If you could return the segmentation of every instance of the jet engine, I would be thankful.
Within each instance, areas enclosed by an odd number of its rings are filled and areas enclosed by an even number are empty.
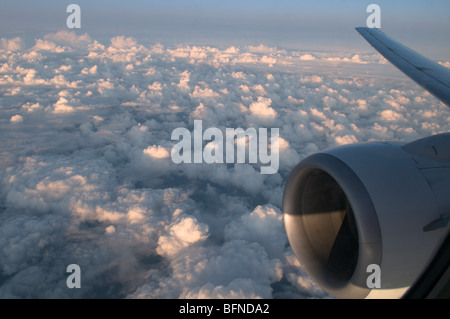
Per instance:
[[[330,294],[339,298],[400,298],[425,270],[448,233],[448,221],[450,214],[450,133],[431,136],[411,143],[383,142],[364,143],[339,147],[309,156],[299,163],[289,175],[283,195],[283,213],[286,232],[293,251],[305,270],[315,282]],[[372,275],[374,268],[379,270],[378,286],[374,284]]]

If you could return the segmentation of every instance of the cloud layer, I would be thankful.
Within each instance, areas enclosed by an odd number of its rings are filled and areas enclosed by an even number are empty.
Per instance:
[[[100,43],[89,36],[60,31],[36,40],[33,46],[27,48],[21,38],[0,39],[0,184],[0,298],[106,297],[110,298],[306,298],[327,296],[304,273],[291,251],[284,233],[281,211],[281,198],[285,179],[297,162],[313,152],[344,144],[374,140],[410,140],[449,130],[450,114],[437,100],[407,79],[374,74],[369,71],[389,67],[377,54],[292,51],[266,46],[230,47],[142,45],[133,37],[115,36],[108,43]],[[195,119],[201,119],[204,127],[230,128],[247,127],[280,128],[280,171],[273,175],[261,175],[258,164],[175,164],[170,160],[171,132],[178,127],[192,128]],[[81,266],[82,289],[67,289],[65,267],[74,263]]]

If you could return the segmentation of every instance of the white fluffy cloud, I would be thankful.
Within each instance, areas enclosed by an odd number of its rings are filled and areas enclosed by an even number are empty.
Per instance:
[[[13,116],[12,116],[10,120],[12,124],[13,123],[19,123],[23,121],[23,117],[20,115],[15,115]]]
[[[165,148],[159,145],[158,146],[152,145],[154,146],[150,146],[143,150],[144,154],[146,154],[152,157],[160,159],[168,158],[169,156],[169,151]]]
[[[62,30],[55,33],[51,33],[44,36],[44,39],[47,40],[52,41],[61,45],[65,45],[70,47],[81,48],[85,47],[93,42],[89,35],[86,33],[81,35],[77,35],[76,33],[66,30]]]
[[[28,49],[20,38],[0,39],[0,184],[0,297],[33,297],[238,298],[327,297],[304,273],[287,244],[281,212],[281,198],[286,177],[299,160],[312,153],[331,147],[350,143],[389,139],[408,141],[448,130],[450,116],[435,98],[408,82],[385,73],[389,68],[376,54],[290,51],[264,45],[220,48],[205,46],[155,44],[146,48],[134,38],[117,35],[104,45],[88,36],[62,31],[39,38]],[[180,127],[191,129],[195,119],[202,119],[204,128],[280,128],[280,168],[277,174],[261,176],[258,164],[174,164],[171,160],[171,131]],[[84,285],[82,290],[67,290],[65,268],[73,262],[81,266]],[[367,77],[367,66],[374,70],[384,67],[382,77]]]
[[[111,49],[119,50],[134,49],[136,48],[137,42],[134,38],[130,37],[120,36],[118,36],[111,39]]]
[[[249,109],[252,114],[258,117],[265,118],[272,118],[272,119],[276,117],[277,113],[270,105],[272,104],[272,100],[269,98],[258,97],[258,101],[251,103]]]
[[[179,210],[174,213],[174,216],[177,220],[167,227],[167,234],[159,237],[157,250],[155,251],[162,256],[172,256],[176,255],[185,248],[205,240],[208,236],[208,226],[204,224],[199,224],[195,217],[189,216],[179,217],[178,215],[182,212]]]
[[[21,38],[17,37],[11,39],[1,38],[0,39],[0,48],[7,51],[16,51],[21,50],[23,46],[23,42]]]

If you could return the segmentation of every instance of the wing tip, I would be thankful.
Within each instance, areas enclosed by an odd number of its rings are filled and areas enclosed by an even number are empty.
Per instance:
[[[439,64],[428,59],[397,41],[391,38],[378,28],[360,27],[356,27],[356,29],[365,40],[390,62],[406,75],[436,97],[445,104],[450,107],[450,70]]]
[[[383,33],[381,30],[381,28],[377,28],[361,27],[355,27],[355,30],[359,32],[360,34],[365,33],[376,32],[374,31],[378,32]]]

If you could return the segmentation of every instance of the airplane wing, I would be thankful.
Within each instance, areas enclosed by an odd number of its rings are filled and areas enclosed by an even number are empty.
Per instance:
[[[443,102],[450,107],[450,70],[439,64],[426,58],[395,40],[386,35],[376,28],[359,27],[355,28],[377,51],[404,73]]]

